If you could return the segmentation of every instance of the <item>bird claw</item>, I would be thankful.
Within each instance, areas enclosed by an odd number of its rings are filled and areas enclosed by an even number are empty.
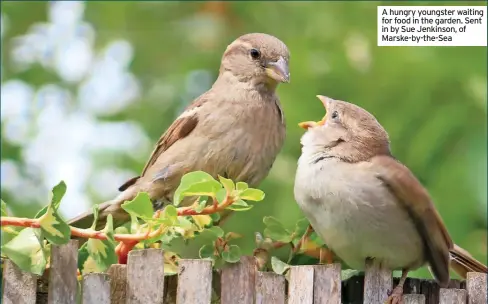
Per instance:
[[[387,300],[383,303],[386,304],[404,304],[403,295],[403,288],[398,286],[392,290],[387,292],[388,296]]]

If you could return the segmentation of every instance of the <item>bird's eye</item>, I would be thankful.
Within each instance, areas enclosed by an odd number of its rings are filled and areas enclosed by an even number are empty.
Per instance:
[[[332,119],[336,119],[339,115],[337,111],[334,111],[331,116]]]
[[[250,54],[253,59],[259,59],[261,55],[260,51],[256,49],[251,49]]]

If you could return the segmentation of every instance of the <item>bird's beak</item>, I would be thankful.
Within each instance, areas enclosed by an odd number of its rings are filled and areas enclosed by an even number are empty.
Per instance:
[[[284,83],[288,83],[290,82],[290,78],[289,67],[287,61],[282,57],[280,57],[279,60],[275,61],[270,61],[266,63],[266,68],[265,66],[266,73],[268,76],[276,81]]]
[[[322,126],[325,124],[326,120],[326,116],[325,114],[321,121],[316,122],[314,121],[308,121],[302,122],[298,124],[299,126],[300,127],[307,130],[308,129],[312,127]],[[329,100],[327,97],[320,95],[315,96],[322,102],[327,112],[327,105],[329,101]]]

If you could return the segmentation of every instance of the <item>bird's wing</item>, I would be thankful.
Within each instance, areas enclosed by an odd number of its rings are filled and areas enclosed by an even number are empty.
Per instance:
[[[194,130],[198,123],[198,110],[208,99],[206,93],[198,98],[186,108],[184,112],[174,121],[162,136],[161,136],[156,145],[140,176],[132,178],[119,187],[119,191],[124,191],[135,183],[140,177],[144,175],[149,168],[156,162],[160,155],[176,142],[181,139],[189,135]]]
[[[378,174],[378,178],[387,186],[410,215],[424,243],[426,257],[432,269],[434,275],[442,286],[448,285],[449,279],[449,250],[454,247],[448,232],[427,191],[408,168],[390,156],[376,156],[371,159],[370,163]]]

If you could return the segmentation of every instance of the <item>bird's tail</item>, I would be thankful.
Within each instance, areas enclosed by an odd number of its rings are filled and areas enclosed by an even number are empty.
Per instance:
[[[471,256],[467,251],[455,244],[451,250],[450,249],[451,262],[450,266],[457,274],[466,279],[467,272],[473,272],[488,273],[488,269],[486,265],[483,264]]]
[[[130,220],[130,216],[120,207],[125,201],[133,199],[135,196],[134,190],[130,188],[119,194],[116,198],[103,203],[99,205],[99,214],[95,228],[96,230],[100,230],[105,227],[108,215],[111,214],[113,218],[114,229],[115,228],[122,225]],[[68,224],[75,227],[85,229],[89,228],[93,223],[94,219],[94,215],[92,211],[88,211],[68,221]]]

